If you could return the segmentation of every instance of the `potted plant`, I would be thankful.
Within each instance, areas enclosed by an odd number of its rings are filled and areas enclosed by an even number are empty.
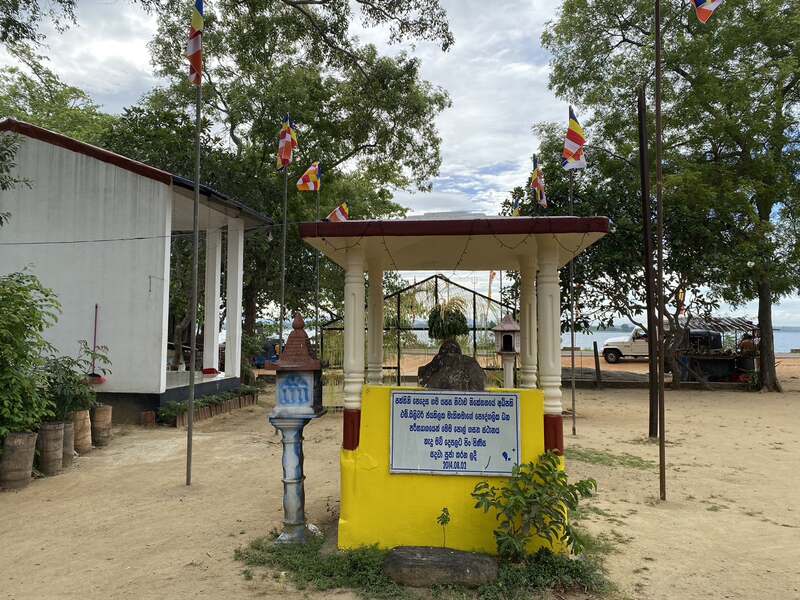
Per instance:
[[[52,348],[43,337],[44,330],[55,322],[60,308],[54,293],[43,286],[35,276],[25,272],[0,276],[0,440],[2,447],[0,458],[0,488],[23,488],[30,482],[37,436],[36,430],[42,420],[53,414],[46,392],[45,356]]]
[[[62,458],[62,468],[67,469],[72,463],[75,447],[75,426],[73,420],[73,413],[83,411],[88,420],[88,410],[94,405],[95,393],[85,376],[86,363],[82,358],[64,357],[52,357],[47,362],[46,368],[47,374],[48,396],[53,404],[54,418],[56,422],[64,423],[61,452]],[[82,447],[86,452],[86,442],[91,447],[90,435],[88,440],[84,440]],[[86,428],[87,433],[91,430]]]
[[[442,343],[450,341],[455,343],[458,336],[465,335],[470,331],[465,314],[465,304],[463,299],[459,297],[454,297],[446,301],[435,306],[429,315],[428,320],[428,332],[430,337]]]
[[[418,381],[421,386],[433,389],[444,389],[468,391],[479,391],[485,388],[486,375],[473,356],[463,356],[456,337],[468,334],[469,328],[465,314],[465,305],[463,299],[456,297],[434,307],[429,315],[428,322],[428,332],[430,337],[441,342],[437,355],[427,364],[418,368]]]
[[[107,355],[108,350],[107,346],[95,346],[91,348],[85,340],[80,340],[80,355],[81,365],[84,369],[87,383],[94,385],[105,381],[105,376],[111,372],[106,365],[110,365],[110,361]],[[96,446],[104,446],[108,444],[111,438],[112,414],[112,406],[97,402],[93,394],[91,408],[91,441]]]

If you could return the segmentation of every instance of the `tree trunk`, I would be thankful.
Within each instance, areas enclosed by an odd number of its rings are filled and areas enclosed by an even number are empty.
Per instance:
[[[255,335],[256,331],[257,308],[256,297],[256,291],[253,285],[246,285],[243,289],[243,299],[244,325],[243,330],[246,335]]]
[[[759,374],[762,391],[777,392],[782,391],[776,372],[774,344],[774,335],[772,319],[772,297],[769,279],[767,275],[763,275],[758,283],[759,301],[758,314],[760,333],[759,356]]]
[[[182,349],[186,332],[188,328],[190,320],[188,316],[179,321],[175,321],[173,336],[174,346],[171,362],[172,369],[176,369],[179,364],[185,364]]]

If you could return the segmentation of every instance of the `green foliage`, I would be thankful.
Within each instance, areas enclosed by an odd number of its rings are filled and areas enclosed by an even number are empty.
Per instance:
[[[560,457],[549,450],[536,462],[515,466],[507,483],[503,488],[496,488],[485,481],[479,482],[471,494],[476,501],[475,507],[486,512],[493,509],[500,524],[494,531],[499,556],[517,562],[525,558],[527,546],[534,536],[545,539],[552,543],[558,540],[565,544],[576,554],[581,551],[581,541],[567,516],[578,507],[581,498],[590,497],[597,486],[593,479],[582,480],[575,483],[569,483],[567,475],[561,467]]]
[[[53,130],[89,143],[97,143],[116,118],[102,112],[99,106],[83,90],[66,84],[52,71],[46,65],[46,59],[25,48],[18,48],[14,53],[21,66],[0,68],[0,116],[11,117]]]
[[[459,297],[454,297],[439,304],[433,308],[428,318],[428,333],[431,338],[442,341],[447,340],[453,340],[459,336],[469,333],[469,328],[465,313],[465,304],[463,299]]]
[[[726,3],[706,25],[701,24],[684,2],[663,1],[664,76],[663,80],[665,257],[671,280],[667,290],[668,302],[682,285],[690,298],[696,294],[739,304],[758,298],[762,334],[760,376],[768,390],[777,388],[772,347],[771,303],[800,289],[800,183],[800,48],[797,33],[800,22],[800,4],[783,0],[738,0]],[[622,224],[622,233],[637,213],[630,184],[637,180],[635,88],[646,85],[651,107],[653,61],[652,6],[645,3],[622,3],[618,0],[565,0],[561,15],[547,26],[541,43],[553,56],[550,84],[557,94],[591,110],[588,171],[576,178],[581,182],[577,205],[596,208],[594,182],[605,182],[605,196],[614,191],[631,209]],[[620,277],[609,262],[607,278],[620,284],[618,296],[622,299],[636,277],[629,266],[642,254],[638,251],[620,256]],[[620,250],[628,243],[619,230],[613,237]],[[556,167],[547,167],[547,177],[560,176]],[[618,179],[613,170],[626,172]]]
[[[315,538],[304,544],[275,544],[271,538],[263,537],[253,541],[247,546],[236,550],[234,557],[249,567],[267,567],[281,571],[287,571],[292,582],[300,589],[308,589],[323,591],[345,588],[353,589],[363,598],[401,598],[408,597],[407,593],[383,573],[383,563],[387,553],[375,547],[366,547],[324,555],[320,553],[323,542],[323,538]]]
[[[501,562],[497,582],[481,587],[477,596],[482,600],[526,600],[546,591],[579,591],[593,593],[602,593],[608,591],[611,587],[599,562],[594,559],[582,557],[576,560],[565,555],[555,554],[546,549],[541,549],[536,553],[526,557],[518,563]]]
[[[43,2],[36,0],[0,0],[0,44],[38,43],[42,38],[38,28],[44,20],[51,20],[56,29],[62,29],[74,21],[74,10],[77,0],[50,0]]]
[[[50,289],[43,287],[36,277],[28,273],[21,272],[0,276],[0,440],[11,432],[31,431],[45,418],[53,414],[46,393],[45,356],[53,348],[44,338],[43,331],[56,322],[60,307],[55,295]]]
[[[443,507],[441,513],[437,516],[436,523],[442,527],[443,535],[443,548],[446,547],[446,529],[447,525],[451,522],[451,518],[448,507]]]
[[[79,340],[79,352],[76,358],[66,356],[48,358],[45,365],[47,384],[47,396],[53,407],[54,413],[53,417],[57,421],[67,421],[70,413],[74,411],[90,409],[95,405],[96,394],[86,375],[105,375],[111,371],[105,366],[111,363],[106,353],[108,348],[102,346],[92,349],[85,340]]]
[[[259,393],[260,388],[248,385],[242,385],[237,390],[215,394],[205,395],[194,399],[193,404],[195,408],[220,405],[231,399],[247,395]],[[186,413],[188,408],[185,401],[170,401],[158,410],[158,418],[160,422],[168,424],[174,424],[177,416]]]

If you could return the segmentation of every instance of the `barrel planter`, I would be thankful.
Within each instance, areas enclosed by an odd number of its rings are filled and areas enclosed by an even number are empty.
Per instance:
[[[74,431],[74,448],[80,456],[91,451],[92,447],[91,426],[90,416],[88,410],[80,410],[72,413],[73,417]]]
[[[47,476],[51,476],[59,474],[62,470],[63,458],[63,448],[64,424],[59,422],[47,422],[40,425],[37,441],[37,447],[38,453],[37,462],[38,470],[43,474]]]
[[[66,422],[64,425],[62,451],[62,469],[66,470],[72,466],[74,454],[74,426],[73,422]]]
[[[37,433],[9,433],[4,440],[2,456],[0,456],[0,489],[18,489],[27,486],[31,479],[37,437]]]
[[[91,431],[92,440],[95,446],[106,446],[110,442],[112,434],[111,430],[112,420],[112,405],[100,405],[92,408]]]

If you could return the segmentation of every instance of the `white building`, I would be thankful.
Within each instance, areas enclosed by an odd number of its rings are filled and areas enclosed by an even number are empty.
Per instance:
[[[193,183],[167,172],[41,128],[13,120],[2,120],[0,131],[16,133],[19,142],[14,175],[28,183],[0,193],[0,212],[10,212],[10,221],[0,229],[0,270],[2,274],[27,269],[58,295],[63,311],[57,323],[45,335],[62,355],[75,355],[81,339],[107,347],[113,371],[97,389],[105,401],[116,405],[115,418],[137,419],[139,410],[154,409],[167,400],[185,398],[188,392],[188,373],[167,372],[171,235],[192,231]],[[203,370],[218,369],[222,250],[223,232],[227,243],[226,294],[228,308],[224,373],[198,375],[198,396],[239,386],[244,232],[251,227],[271,227],[272,220],[208,188],[201,187],[200,226],[206,239],[204,315],[211,315],[204,328]]]

